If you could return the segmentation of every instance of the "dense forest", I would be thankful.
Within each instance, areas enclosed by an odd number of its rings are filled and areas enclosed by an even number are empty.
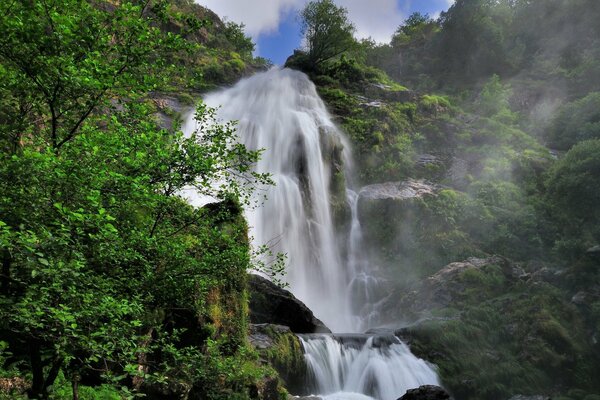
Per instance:
[[[10,0],[0,4],[0,392],[5,399],[287,399],[294,375],[305,374],[299,339],[285,331],[267,331],[277,345],[267,350],[251,345],[248,273],[257,270],[277,281],[286,257],[251,243],[244,211],[259,188],[274,185],[270,175],[253,169],[264,150],[247,148],[237,140],[236,123],[217,119],[217,111],[198,101],[202,95],[269,68],[270,61],[254,57],[255,46],[239,24],[226,21],[190,0]],[[300,13],[305,43],[288,60],[285,66],[306,73],[351,144],[356,177],[345,176],[339,149],[334,144],[324,157],[332,166],[329,201],[339,237],[349,229],[346,190],[353,184],[366,193],[397,184],[421,194],[407,199],[369,200],[368,195],[357,202],[369,260],[386,277],[386,296],[381,299],[381,325],[392,326],[416,355],[435,365],[442,384],[455,399],[509,399],[516,395],[567,400],[600,400],[600,110],[600,3],[595,0],[458,0],[437,18],[415,13],[400,24],[388,44],[356,39],[345,9],[328,0],[310,1]],[[181,193],[190,188],[221,201],[193,208]],[[198,127],[191,135],[182,133],[182,113],[194,108]]]
[[[355,146],[360,177],[364,183],[424,179],[437,194],[402,203],[363,204],[372,257],[395,276],[401,287],[386,303],[396,320],[418,321],[401,332],[412,344],[412,349],[439,366],[442,380],[457,398],[508,398],[516,393],[553,395],[557,398],[595,398],[598,388],[597,368],[600,354],[596,339],[599,326],[599,217],[597,207],[600,203],[600,107],[598,89],[600,82],[598,3],[593,1],[505,1],[459,0],[437,19],[414,13],[397,30],[387,45],[348,37],[341,54],[311,57],[312,48],[297,53],[287,61],[309,73]],[[457,272],[441,266],[467,259]],[[468,262],[471,256],[486,260],[481,267]]]

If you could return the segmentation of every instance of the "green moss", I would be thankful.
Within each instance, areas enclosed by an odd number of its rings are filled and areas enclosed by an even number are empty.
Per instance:
[[[451,107],[450,99],[446,96],[436,95],[423,95],[420,100],[420,105],[426,109],[430,111],[435,111],[443,109],[447,109]]]
[[[302,346],[297,336],[289,330],[285,330],[275,325],[271,326],[268,325],[263,328],[273,343],[271,347],[259,351],[262,358],[278,372],[279,376],[283,381],[286,388],[296,391],[303,390],[307,371]]]

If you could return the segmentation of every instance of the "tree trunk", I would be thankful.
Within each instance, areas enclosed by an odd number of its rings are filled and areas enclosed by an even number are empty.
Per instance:
[[[31,340],[29,344],[30,348],[30,361],[32,373],[32,383],[31,388],[29,392],[29,398],[36,399],[43,398],[44,386],[43,366],[40,351],[41,351],[39,342],[35,340]]]
[[[2,266],[0,278],[0,293],[6,296],[9,294],[10,278],[11,270],[10,272],[11,264],[11,258],[10,253],[8,249],[2,249]]]
[[[75,373],[74,372],[72,379],[72,390],[73,400],[79,400],[78,390],[78,386],[80,378],[79,374]]]
[[[58,356],[54,358],[54,359],[45,381],[44,382],[44,393],[46,397],[47,395],[47,388],[52,385],[53,385],[59,373],[63,363],[63,358]]]

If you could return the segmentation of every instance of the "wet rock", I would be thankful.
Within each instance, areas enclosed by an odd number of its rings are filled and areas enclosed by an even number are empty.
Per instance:
[[[401,397],[397,400],[448,400],[451,398],[447,391],[439,386],[429,385],[423,385],[418,388],[409,390]]]
[[[435,195],[438,189],[439,188],[435,185],[422,180],[417,180],[409,179],[409,180],[398,182],[388,182],[377,184],[369,185],[362,188],[359,194],[361,200],[394,200],[399,201],[416,198],[421,198],[430,195]]]
[[[287,326],[295,333],[317,333],[315,332],[328,333],[332,332],[320,321],[316,318],[310,309],[299,300],[290,292],[281,288],[263,277],[256,275],[249,275],[249,281],[250,303],[250,321],[254,324],[263,324],[267,323]]]
[[[391,266],[403,272],[420,268],[411,261],[418,260],[423,263],[422,252],[426,245],[422,240],[423,236],[416,233],[422,228],[428,218],[431,225],[437,223],[426,203],[436,197],[441,187],[424,180],[408,179],[404,181],[380,183],[366,186],[360,190],[357,204],[358,218],[362,227],[365,244],[371,264],[384,267]],[[434,258],[436,250],[426,252]]]
[[[248,339],[250,343],[258,350],[266,350],[272,348],[276,343],[276,338],[274,334],[278,335],[292,333],[289,327],[281,325],[269,324],[250,324]]]
[[[286,326],[267,324],[251,324],[248,337],[249,341],[257,350],[262,363],[271,365],[278,373],[288,390],[293,393],[300,393],[304,392],[307,372],[302,346],[298,337]]]

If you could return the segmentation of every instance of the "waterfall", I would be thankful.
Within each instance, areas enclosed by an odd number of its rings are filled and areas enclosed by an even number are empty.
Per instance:
[[[329,188],[331,175],[330,167],[324,161],[324,142],[346,141],[344,137],[334,124],[324,104],[317,94],[315,87],[305,75],[297,71],[274,69],[241,81],[233,88],[205,96],[205,102],[210,106],[219,107],[218,116],[224,120],[237,120],[240,137],[249,149],[265,149],[256,167],[257,172],[271,174],[276,185],[267,189],[267,200],[264,206],[248,210],[247,216],[254,242],[258,244],[270,244],[273,251],[287,254],[288,265],[285,279],[291,291],[334,331],[352,332],[356,329],[351,313],[347,292],[351,277],[339,254],[331,213]]]
[[[241,81],[232,88],[207,95],[204,102],[211,107],[218,107],[218,117],[224,121],[237,120],[240,139],[250,150],[265,149],[256,167],[257,172],[272,174],[275,185],[266,189],[267,200],[263,206],[247,209],[247,216],[254,244],[269,244],[274,252],[286,253],[288,262],[285,279],[292,293],[301,300],[334,332],[361,332],[372,326],[377,314],[375,305],[382,292],[381,283],[364,257],[360,224],[358,220],[356,192],[347,189],[346,198],[351,217],[348,232],[339,235],[334,226],[331,206],[332,148],[341,148],[346,177],[350,176],[351,159],[348,141],[332,120],[313,83],[302,73],[286,69],[272,69]],[[406,390],[424,383],[437,383],[436,374],[422,361],[413,356],[405,345],[395,338],[383,344],[381,339],[363,336],[364,340],[344,341],[338,336],[311,336],[302,338],[308,367],[314,374],[314,389],[319,393],[330,394],[332,399],[364,399],[367,394],[381,400],[400,397]],[[192,117],[183,125],[189,130]]]
[[[332,336],[320,335],[304,335],[301,339],[306,352],[307,364],[315,392],[324,395],[326,399],[364,399],[373,398],[381,400],[396,400],[409,389],[425,384],[439,384],[436,374],[426,362],[414,356],[405,344],[393,335],[381,336],[351,335]]]

